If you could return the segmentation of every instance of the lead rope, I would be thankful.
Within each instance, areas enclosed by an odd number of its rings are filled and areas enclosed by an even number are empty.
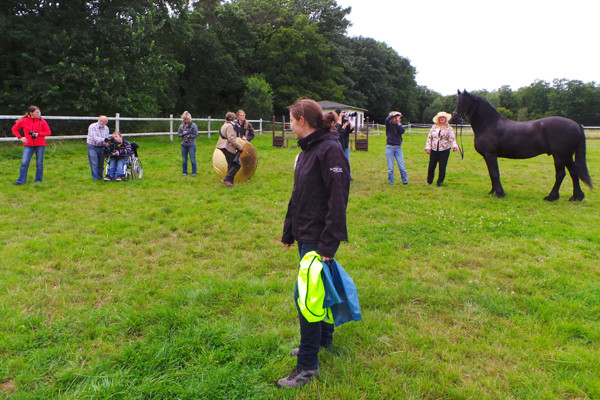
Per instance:
[[[463,134],[463,127],[461,123],[460,128],[460,138],[459,153],[461,160],[464,159],[464,154],[463,137],[462,132]],[[458,123],[455,123],[455,129],[458,133]]]

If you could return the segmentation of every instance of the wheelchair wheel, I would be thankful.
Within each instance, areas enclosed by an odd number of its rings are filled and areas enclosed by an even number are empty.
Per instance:
[[[141,179],[143,176],[143,171],[142,164],[139,158],[135,157],[132,161],[131,166],[131,174],[133,179]]]
[[[129,170],[128,171],[128,166],[126,162],[123,166],[122,176],[123,176],[122,180],[128,180],[130,178],[131,174]]]

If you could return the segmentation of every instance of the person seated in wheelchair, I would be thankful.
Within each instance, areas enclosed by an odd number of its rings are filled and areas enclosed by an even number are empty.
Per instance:
[[[124,140],[120,132],[115,131],[109,138],[105,139],[105,153],[109,158],[108,165],[108,171],[104,181],[111,181],[109,180],[121,181],[124,179],[125,167],[128,161],[128,157],[134,152],[131,145],[128,141]]]

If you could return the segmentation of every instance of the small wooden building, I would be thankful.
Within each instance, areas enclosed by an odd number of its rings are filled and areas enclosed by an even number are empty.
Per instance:
[[[368,110],[361,108],[328,101],[321,101],[317,103],[322,107],[324,113],[339,110],[345,111],[348,118],[355,128],[353,137],[350,138],[350,149],[354,144],[354,149],[357,151],[368,151],[368,119],[365,119],[364,113]]]
[[[365,124],[365,115],[366,109],[347,105],[339,103],[328,101],[319,101],[318,103],[322,108],[325,113],[332,111],[341,110],[345,112],[351,122],[357,130],[362,130]],[[356,116],[352,117],[350,115],[356,112]]]

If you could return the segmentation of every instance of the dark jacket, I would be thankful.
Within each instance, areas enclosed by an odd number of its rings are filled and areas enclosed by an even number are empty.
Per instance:
[[[245,124],[246,126],[240,124],[238,119],[237,121],[235,121],[236,136],[239,137],[243,137],[245,136],[248,141],[251,141],[255,136],[254,130],[251,123],[249,121],[245,120]]]
[[[187,147],[191,147],[196,145],[196,139],[199,135],[198,128],[196,124],[192,122],[188,126],[184,123],[181,124],[178,130],[178,136],[182,138],[182,146]]]
[[[318,244],[317,251],[322,257],[334,257],[340,242],[348,240],[346,222],[346,209],[348,201],[350,181],[350,170],[348,161],[338,141],[338,135],[334,132],[329,132],[319,129],[297,142],[303,151],[298,156],[295,171],[295,178],[293,191],[288,206],[282,238],[282,243],[291,244],[297,241]]]
[[[349,123],[345,129],[342,124],[336,124],[336,130],[338,131],[339,135],[339,140],[341,145],[344,150],[348,148],[349,146],[349,135],[353,132],[354,128],[350,123]]]
[[[392,118],[393,120],[394,115],[390,115],[385,119],[387,141],[386,142],[387,145],[397,146],[401,145],[403,140],[402,136],[405,132],[405,128],[400,124],[391,123]]]
[[[110,136],[107,140],[106,138],[105,141],[108,145],[104,149],[105,154],[111,158],[124,158],[129,156],[133,151],[131,144],[127,141],[123,139],[122,143],[120,144],[116,142]]]

